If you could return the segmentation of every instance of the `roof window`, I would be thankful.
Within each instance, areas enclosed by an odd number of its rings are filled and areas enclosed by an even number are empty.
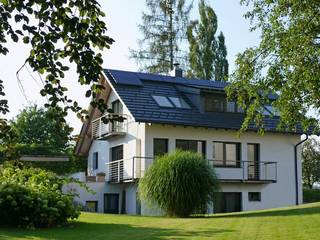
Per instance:
[[[152,95],[153,98],[160,107],[174,107],[167,97],[164,96]]]
[[[169,97],[170,101],[175,105],[175,107],[179,108],[183,108],[190,109],[190,107],[186,102],[185,100],[179,97]]]

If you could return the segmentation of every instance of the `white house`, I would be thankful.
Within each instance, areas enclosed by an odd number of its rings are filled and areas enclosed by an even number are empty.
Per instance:
[[[276,130],[279,117],[270,114],[273,110],[271,106],[265,106],[265,115],[264,124],[266,131],[264,136],[259,135],[253,125],[239,139],[236,134],[242,123],[243,113],[235,103],[226,101],[224,89],[227,83],[215,81],[188,79],[182,77],[182,70],[175,69],[173,76],[169,76],[112,70],[105,70],[101,80],[106,89],[96,98],[104,100],[113,110],[115,114],[125,117],[124,122],[114,122],[104,123],[104,116],[97,109],[89,108],[89,120],[83,125],[76,150],[77,154],[87,156],[88,162],[87,176],[79,176],[96,194],[87,193],[76,188],[79,193],[77,201],[96,212],[138,214],[146,215],[158,213],[157,207],[151,208],[140,202],[137,196],[137,183],[153,160],[156,155],[174,151],[178,148],[201,153],[215,168],[220,182],[221,192],[217,201],[209,207],[208,212],[226,212],[261,209],[294,205],[302,203],[301,165],[299,148],[302,131],[294,132],[280,132]],[[276,96],[270,94],[270,99],[274,100]],[[106,114],[109,119],[111,114]]]

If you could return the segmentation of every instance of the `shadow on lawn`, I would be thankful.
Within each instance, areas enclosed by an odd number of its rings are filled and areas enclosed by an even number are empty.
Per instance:
[[[240,218],[245,217],[245,218],[250,217],[268,217],[279,216],[277,217],[284,216],[290,216],[303,215],[307,215],[320,214],[320,207],[318,206],[312,206],[308,207],[290,209],[284,209],[278,210],[274,209],[270,210],[266,210],[258,212],[251,212],[241,213],[241,212],[222,215],[217,215],[209,216],[209,218],[221,218],[236,217]]]
[[[97,240],[101,239],[105,240],[112,239],[119,239],[124,240],[128,239],[133,240],[138,239],[149,240],[174,239],[178,238],[181,239],[189,239],[190,237],[211,238],[218,234],[230,232],[234,232],[231,230],[222,229],[202,230],[174,229],[166,228],[159,228],[143,227],[134,225],[105,223],[106,224],[98,223],[75,222],[70,226],[60,228],[50,229],[25,230],[19,229],[4,229],[0,228],[0,239],[10,239],[15,238],[32,239],[36,238],[52,240],[70,240],[68,239],[77,240]]]

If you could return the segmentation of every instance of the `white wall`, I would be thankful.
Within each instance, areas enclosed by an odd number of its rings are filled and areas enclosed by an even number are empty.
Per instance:
[[[295,181],[294,158],[294,145],[300,141],[300,136],[296,135],[282,134],[266,133],[263,137],[253,132],[243,133],[239,139],[235,131],[210,129],[190,127],[162,125],[156,124],[146,125],[146,132],[145,145],[146,147],[145,156],[153,156],[153,138],[168,138],[169,152],[175,151],[175,143],[176,139],[196,140],[201,140],[206,141],[206,158],[212,159],[213,141],[241,142],[241,160],[247,160],[247,143],[260,143],[260,161],[266,161],[277,162],[277,182],[265,184],[233,183],[221,183],[221,190],[227,192],[243,192],[242,196],[243,200],[243,210],[250,210],[295,205]],[[261,192],[262,202],[248,202],[248,192]],[[302,204],[302,195],[301,174],[299,176],[299,200]],[[301,163],[299,160],[299,172],[301,173]],[[235,169],[230,169],[230,171],[238,171]],[[229,171],[227,169],[223,171]]]
[[[130,113],[126,106],[123,106],[123,114],[128,114],[128,132],[123,136],[115,136],[111,137],[106,140],[95,140],[93,141],[88,154],[88,171],[89,175],[95,175],[99,172],[106,172],[106,164],[109,160],[111,152],[111,148],[116,146],[123,145],[124,159],[127,159],[124,163],[124,174],[127,174],[128,176],[132,176],[132,161],[131,159],[135,156],[140,156],[141,152],[145,152],[141,139],[144,139],[145,132],[144,123],[136,123]],[[94,170],[92,169],[93,153],[98,152],[99,159],[98,165],[98,169]],[[111,106],[112,102],[118,99],[115,93],[112,91],[107,102],[108,106]],[[139,167],[139,163],[137,161],[135,165]],[[136,170],[134,174],[138,174]]]

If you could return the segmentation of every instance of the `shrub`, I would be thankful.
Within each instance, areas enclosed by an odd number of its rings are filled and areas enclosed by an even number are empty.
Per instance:
[[[4,225],[24,227],[32,228],[37,227],[50,227],[67,223],[67,219],[74,219],[78,217],[80,213],[77,207],[73,203],[74,195],[62,192],[62,186],[66,183],[65,179],[60,178],[54,173],[35,168],[27,168],[10,164],[0,170],[0,224]]]
[[[144,176],[139,183],[139,191],[141,199],[150,204],[155,203],[170,216],[186,217],[193,213],[197,213],[207,207],[207,204],[213,200],[214,193],[216,192],[218,187],[216,175],[213,168],[208,165],[207,161],[203,159],[201,155],[195,153],[178,150],[174,153],[157,158],[153,165],[147,170]]]
[[[320,189],[303,189],[303,202],[305,203],[320,202]]]

